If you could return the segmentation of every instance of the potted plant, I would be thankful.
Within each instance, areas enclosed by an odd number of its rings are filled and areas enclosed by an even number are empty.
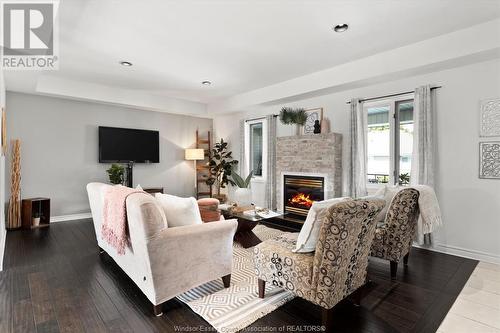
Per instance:
[[[307,119],[307,114],[304,108],[299,108],[283,107],[280,112],[279,117],[281,122],[286,125],[296,124],[296,135],[300,135],[300,126],[302,126],[306,123]]]
[[[32,220],[32,226],[37,227],[40,225],[41,216],[40,212],[34,212]]]
[[[399,175],[399,185],[408,185],[410,182],[410,177],[409,173],[403,173]]]
[[[109,176],[109,179],[110,183],[115,184],[123,184],[124,178],[125,169],[122,165],[116,164],[112,164],[110,168],[106,170]]]
[[[235,202],[240,206],[250,206],[252,202],[252,193],[250,187],[249,189],[251,179],[253,175],[253,169],[246,178],[245,180],[239,175],[233,171],[232,175],[232,179],[235,185],[238,187],[235,192]]]
[[[237,160],[233,160],[232,153],[231,151],[228,151],[228,143],[221,138],[220,142],[216,143],[213,148],[211,154],[208,164],[210,169],[210,176],[206,179],[206,184],[210,186],[215,184],[217,188],[217,194],[212,196],[218,199],[222,202],[225,202],[225,195],[220,195],[221,188],[225,188],[229,184],[235,185],[233,181],[230,177],[232,173],[233,168],[238,162]]]

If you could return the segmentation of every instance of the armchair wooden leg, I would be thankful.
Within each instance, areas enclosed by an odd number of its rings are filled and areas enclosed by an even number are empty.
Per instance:
[[[158,316],[156,317],[162,316],[163,312],[162,311],[162,305],[164,304],[159,304],[157,305],[153,305],[153,311],[155,316]]]
[[[395,261],[391,261],[390,264],[390,269],[391,279],[396,279],[398,264],[399,263]]]
[[[231,274],[229,274],[227,275],[222,277],[222,281],[223,281],[224,288],[229,288],[230,286]]]
[[[409,251],[404,257],[403,262],[404,260],[404,265],[406,266],[408,265],[409,253]]]
[[[258,290],[259,298],[264,298],[265,296],[265,287],[266,281],[259,279],[258,280]]]
[[[329,309],[322,308],[322,324],[325,328],[325,332],[332,332],[333,330],[333,308]]]

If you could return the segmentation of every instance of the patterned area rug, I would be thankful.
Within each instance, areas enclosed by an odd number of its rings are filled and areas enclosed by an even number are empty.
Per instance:
[[[215,280],[193,289],[177,297],[181,301],[188,305],[193,311],[202,317],[219,332],[236,332],[248,326],[258,319],[273,311],[294,298],[293,294],[270,284],[266,284],[266,296],[263,300],[258,297],[257,279],[253,265],[253,248],[244,249],[236,242],[233,246],[233,268],[230,288],[224,289],[221,279]],[[282,231],[266,227],[258,224],[253,231],[262,241],[275,237],[283,233]]]

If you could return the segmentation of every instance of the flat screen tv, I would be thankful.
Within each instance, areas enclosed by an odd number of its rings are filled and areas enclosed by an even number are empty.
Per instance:
[[[130,162],[139,163],[159,163],[159,131],[122,128],[107,127],[99,126],[99,163],[126,163]]]

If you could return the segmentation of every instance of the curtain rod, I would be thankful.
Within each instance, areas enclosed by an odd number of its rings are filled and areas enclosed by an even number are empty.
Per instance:
[[[254,118],[248,119],[246,119],[245,122],[257,120],[262,119],[264,119],[268,116],[263,116],[261,117]],[[278,117],[280,115],[275,114],[271,115],[274,117]]]
[[[414,91],[406,91],[408,92],[403,92],[386,95],[374,97],[367,98],[363,99],[360,99],[359,102],[364,102],[374,100],[387,98],[392,97],[414,93]],[[443,87],[441,86],[434,86],[436,87],[432,87],[429,89],[433,90],[438,89]],[[350,104],[351,102],[352,101],[347,101],[346,104]]]

